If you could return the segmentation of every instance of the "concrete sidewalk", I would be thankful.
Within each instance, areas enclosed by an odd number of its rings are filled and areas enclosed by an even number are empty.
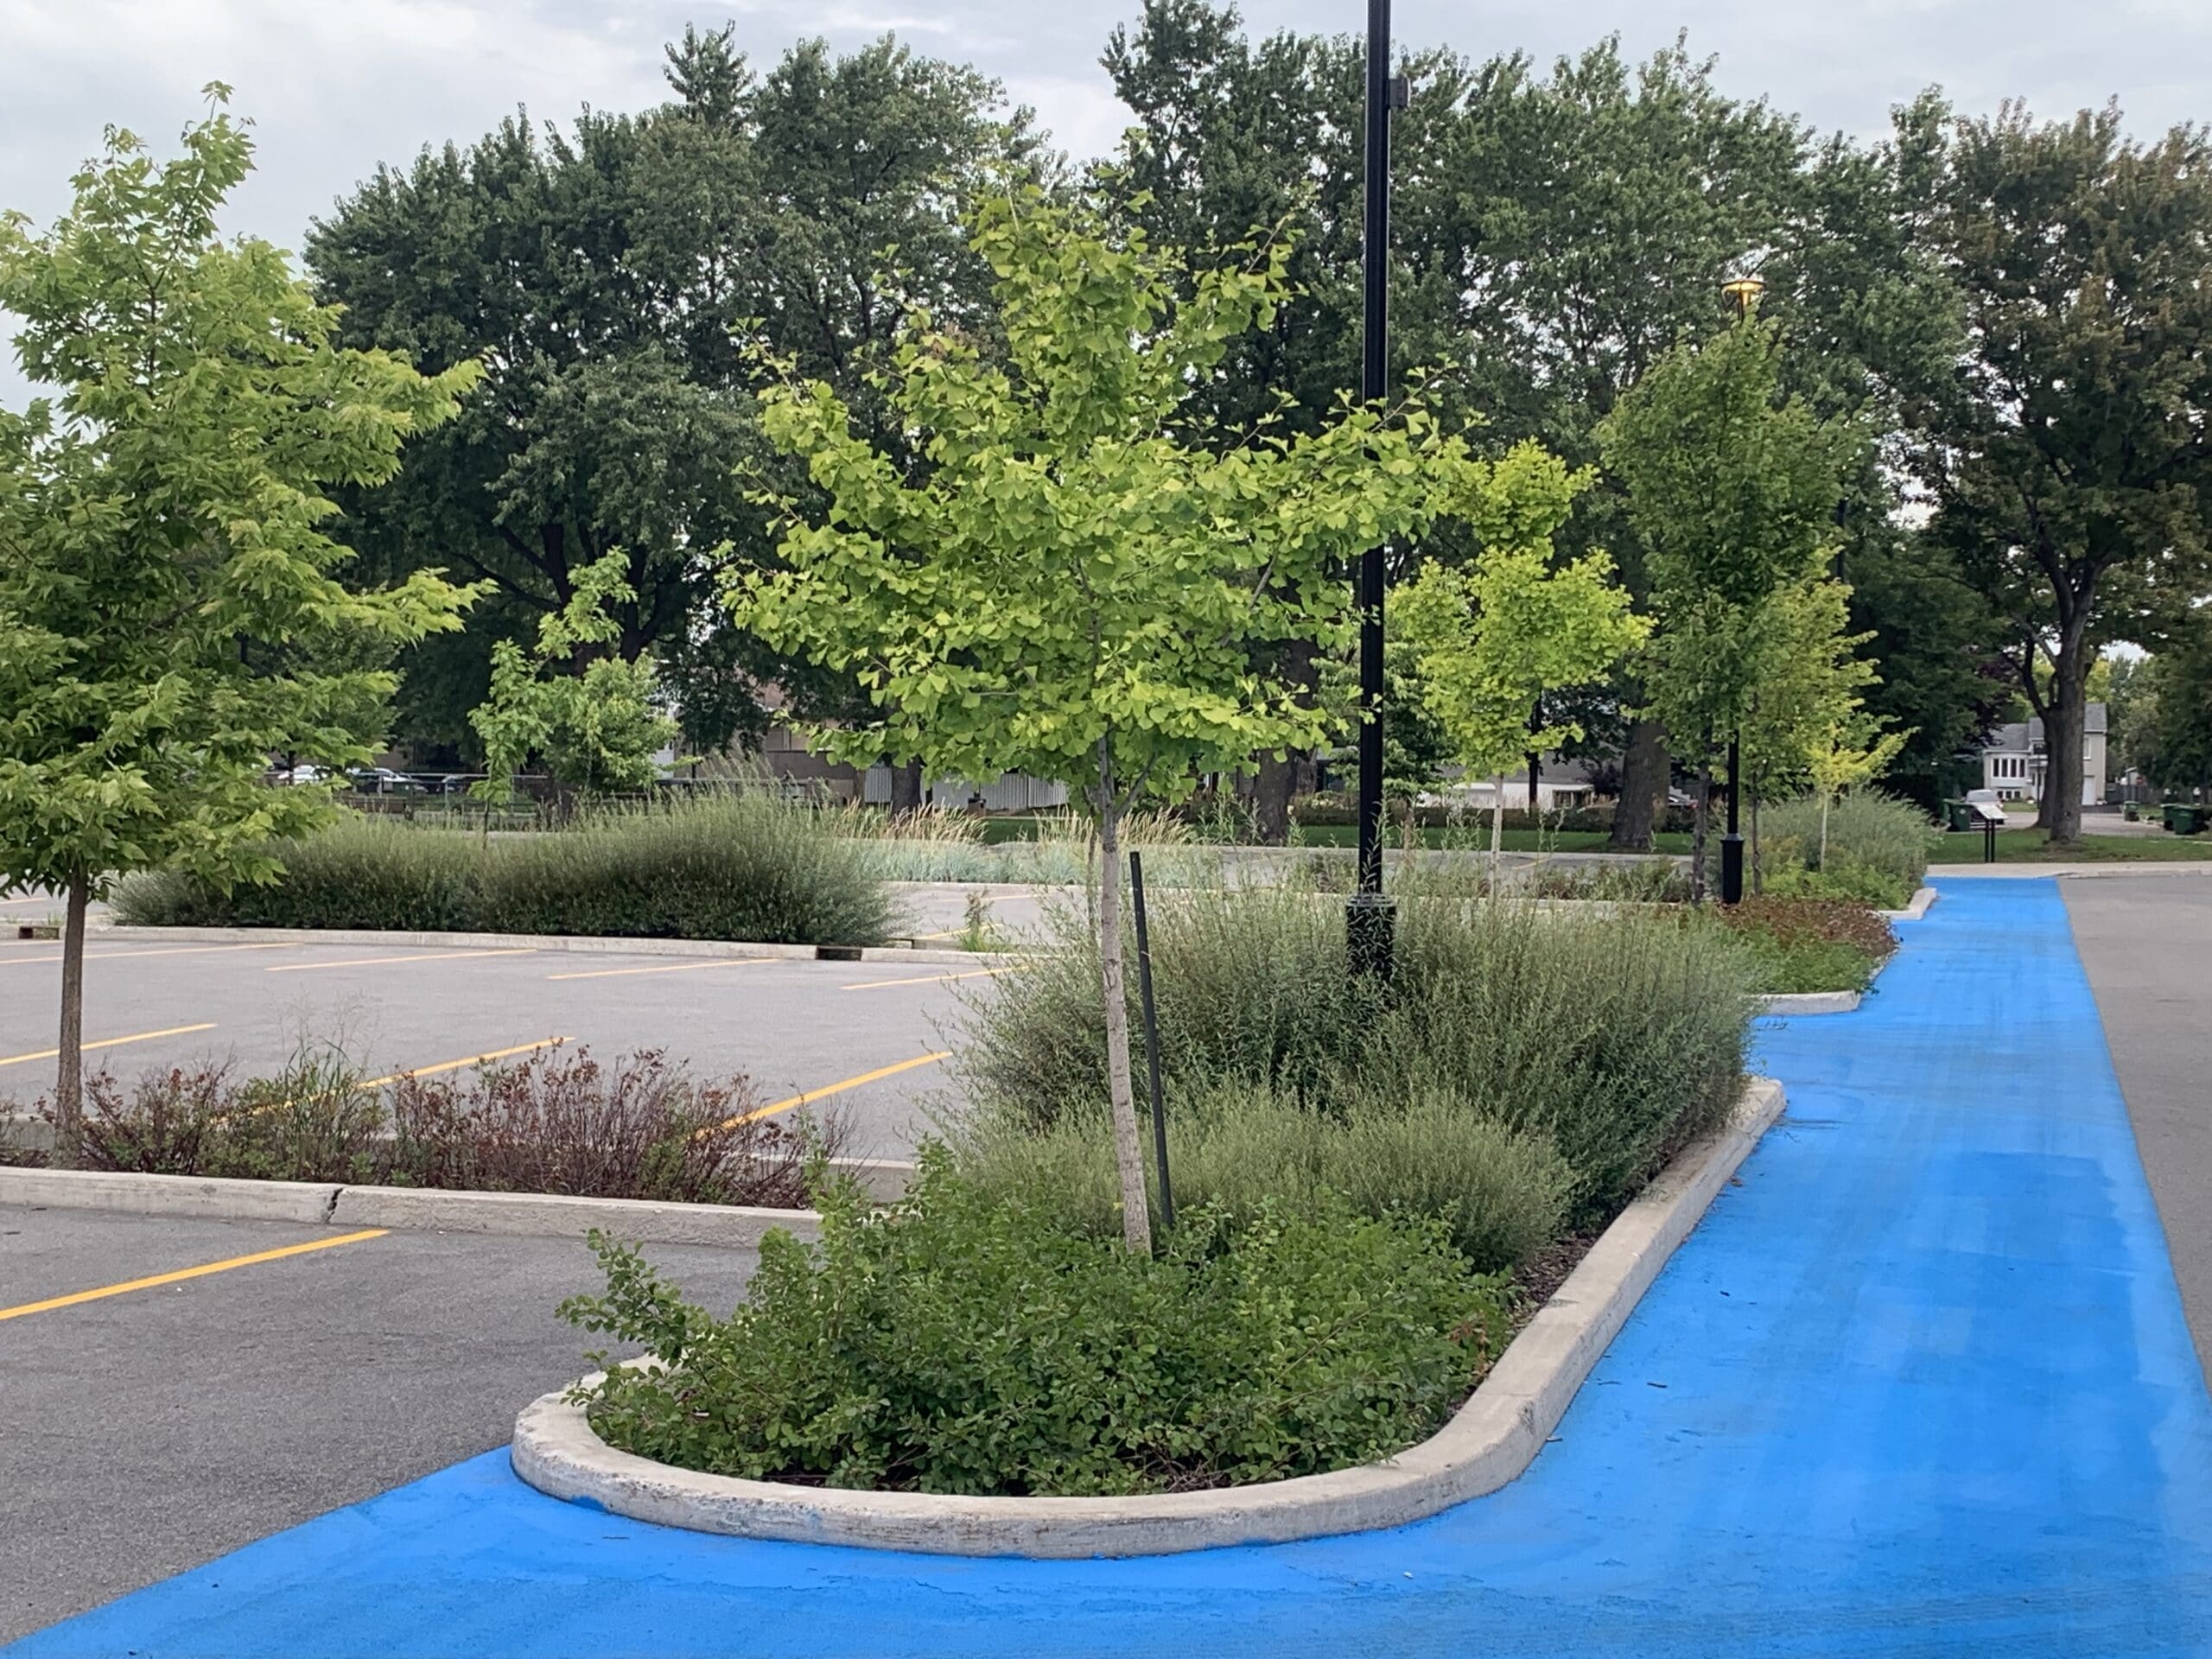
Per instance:
[[[496,1452],[282,1535],[24,1642],[10,1659],[51,1656],[1632,1656],[1636,1657],[2201,1655],[2212,1637],[2212,1415],[2097,1018],[2053,883],[1952,880],[1862,1012],[1768,1027],[1758,1066],[1785,1081],[1791,1108],[1645,1300],[1529,1472],[1509,1489],[1414,1527],[1299,1545],[1128,1561],[974,1560],[747,1542],[666,1531],[545,1499],[519,1485]]]

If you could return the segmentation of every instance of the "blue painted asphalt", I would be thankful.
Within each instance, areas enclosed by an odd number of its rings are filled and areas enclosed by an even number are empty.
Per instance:
[[[1391,1533],[1140,1561],[980,1561],[721,1540],[644,1526],[533,1494],[495,1452],[279,1535],[20,1643],[6,1659],[135,1654],[149,1659],[579,1656],[2173,1656],[2212,1653],[2212,1414],[2094,1006],[2051,882],[1958,880],[1955,880],[1859,1014],[1781,1022],[1762,1035],[1761,1066],[1787,1084],[1790,1109],[1647,1297],[1527,1476],[1498,1494]]]

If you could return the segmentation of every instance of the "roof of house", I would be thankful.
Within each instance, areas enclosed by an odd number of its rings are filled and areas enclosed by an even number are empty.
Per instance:
[[[2009,722],[1994,728],[1984,746],[1985,751],[1994,753],[2029,753],[2042,751],[2045,746],[2044,724],[2039,716],[2025,721]],[[2107,709],[2105,702],[2093,701],[2084,706],[2084,734],[2105,734],[2107,731]]]

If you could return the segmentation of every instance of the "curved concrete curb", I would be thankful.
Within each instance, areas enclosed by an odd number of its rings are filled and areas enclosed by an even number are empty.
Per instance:
[[[1891,921],[1916,921],[1923,918],[1929,908],[1939,896],[1937,890],[1923,882],[1916,891],[1910,904],[1904,909],[1879,911],[1878,914]]]
[[[1784,1104],[1779,1084],[1758,1078],[1748,1085],[1727,1128],[1686,1149],[1613,1223],[1556,1294],[1519,1334],[1468,1402],[1438,1434],[1388,1461],[1331,1473],[1224,1491],[1111,1498],[968,1497],[819,1489],[694,1473],[616,1451],[601,1440],[564,1392],[543,1395],[518,1415],[511,1459],[519,1478],[543,1492],[648,1522],[726,1535],[950,1554],[1075,1558],[1166,1554],[1242,1543],[1286,1541],[1403,1524],[1504,1486],[1527,1468],[1642,1295]]]
[[[616,936],[572,936],[378,930],[132,925],[109,923],[99,930],[104,938],[213,944],[255,943],[430,948],[463,950],[529,950],[582,954],[611,954],[693,958],[753,958],[888,962],[931,964],[971,964],[1013,958],[1014,953],[895,946],[846,947]]]
[[[610,1198],[92,1172],[0,1167],[0,1205],[107,1210],[137,1215],[261,1220],[501,1235],[580,1237],[594,1226],[636,1243],[755,1248],[768,1231],[779,1229],[809,1240],[819,1233],[816,1211]]]

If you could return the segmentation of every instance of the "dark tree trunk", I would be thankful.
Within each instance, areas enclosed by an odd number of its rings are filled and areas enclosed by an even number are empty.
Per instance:
[[[1527,756],[1528,780],[1527,808],[1532,822],[1535,821],[1539,810],[1539,795],[1541,770],[1540,755],[1531,751]]]
[[[2084,774],[2084,732],[2087,666],[2080,641],[2064,643],[2054,665],[2052,696],[2044,719],[2047,761],[2037,820],[2053,843],[2073,843],[2081,837]]]
[[[1709,760],[1701,763],[1698,775],[1694,805],[1691,882],[1693,905],[1702,905],[1707,895],[1707,858],[1711,798],[1713,794],[1713,776]]]
[[[1288,839],[1292,801],[1294,798],[1300,757],[1294,755],[1262,755],[1254,791],[1254,820],[1258,841],[1266,845],[1285,845]]]
[[[1665,800],[1670,772],[1663,728],[1657,721],[1639,719],[1631,723],[1622,760],[1620,791],[1610,842],[1612,851],[1650,851],[1658,811]]]
[[[57,1074],[54,1129],[55,1141],[49,1159],[54,1168],[77,1168],[82,1159],[82,1021],[85,931],[90,880],[82,875],[69,883],[63,938]]]
[[[912,816],[921,810],[923,803],[923,774],[920,760],[891,766],[891,792],[890,812],[895,817]]]

